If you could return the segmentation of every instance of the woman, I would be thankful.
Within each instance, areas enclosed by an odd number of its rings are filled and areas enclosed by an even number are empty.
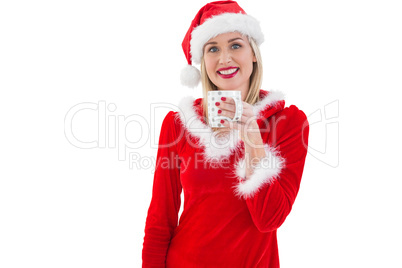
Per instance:
[[[192,62],[201,63],[201,77],[204,98],[195,100],[189,97],[181,100],[179,112],[169,112],[163,121],[159,143],[152,198],[146,222],[143,252],[143,267],[279,267],[276,232],[290,212],[299,188],[307,150],[308,126],[305,114],[293,105],[285,109],[281,93],[260,90],[262,75],[262,64],[258,46],[264,41],[258,22],[247,14],[233,1],[219,1],[207,4],[198,12],[183,41],[183,49],[189,65],[181,77],[185,84],[195,86],[200,77],[196,68],[191,66]],[[208,126],[207,93],[211,91],[240,90],[244,109],[241,119],[238,123],[222,121],[224,128],[214,129]],[[223,98],[214,104],[221,114],[230,117],[234,115],[233,99]],[[184,209],[178,222],[178,214],[181,204],[180,193],[184,191]]]

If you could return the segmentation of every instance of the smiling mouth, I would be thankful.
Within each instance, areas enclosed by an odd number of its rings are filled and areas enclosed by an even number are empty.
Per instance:
[[[217,74],[223,78],[228,79],[226,78],[231,78],[235,76],[239,70],[239,68],[235,67],[231,68],[223,69],[217,71]]]
[[[239,68],[233,68],[229,69],[218,71],[219,74],[225,75],[229,75],[235,73],[237,71],[238,71]]]

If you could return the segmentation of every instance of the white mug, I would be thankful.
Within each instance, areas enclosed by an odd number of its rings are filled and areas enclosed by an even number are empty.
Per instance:
[[[209,125],[214,128],[225,127],[219,122],[223,119],[231,122],[234,121],[239,121],[241,117],[243,110],[243,106],[241,98],[241,91],[233,91],[219,90],[214,91],[208,91],[208,111]],[[218,114],[219,106],[214,105],[216,102],[220,102],[222,97],[230,98],[228,97],[234,98],[236,110],[235,114],[233,118],[225,117],[227,116],[222,116]]]

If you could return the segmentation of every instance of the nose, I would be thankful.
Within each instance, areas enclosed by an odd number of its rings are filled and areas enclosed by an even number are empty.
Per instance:
[[[226,50],[222,50],[221,54],[220,55],[219,63],[222,64],[226,64],[231,62],[231,55],[230,51]]]

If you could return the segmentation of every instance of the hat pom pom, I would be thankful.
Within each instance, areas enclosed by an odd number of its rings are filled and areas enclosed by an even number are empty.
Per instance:
[[[181,72],[181,77],[180,77],[182,85],[193,88],[197,86],[199,83],[201,79],[201,74],[199,70],[195,67],[191,65],[187,65]]]

